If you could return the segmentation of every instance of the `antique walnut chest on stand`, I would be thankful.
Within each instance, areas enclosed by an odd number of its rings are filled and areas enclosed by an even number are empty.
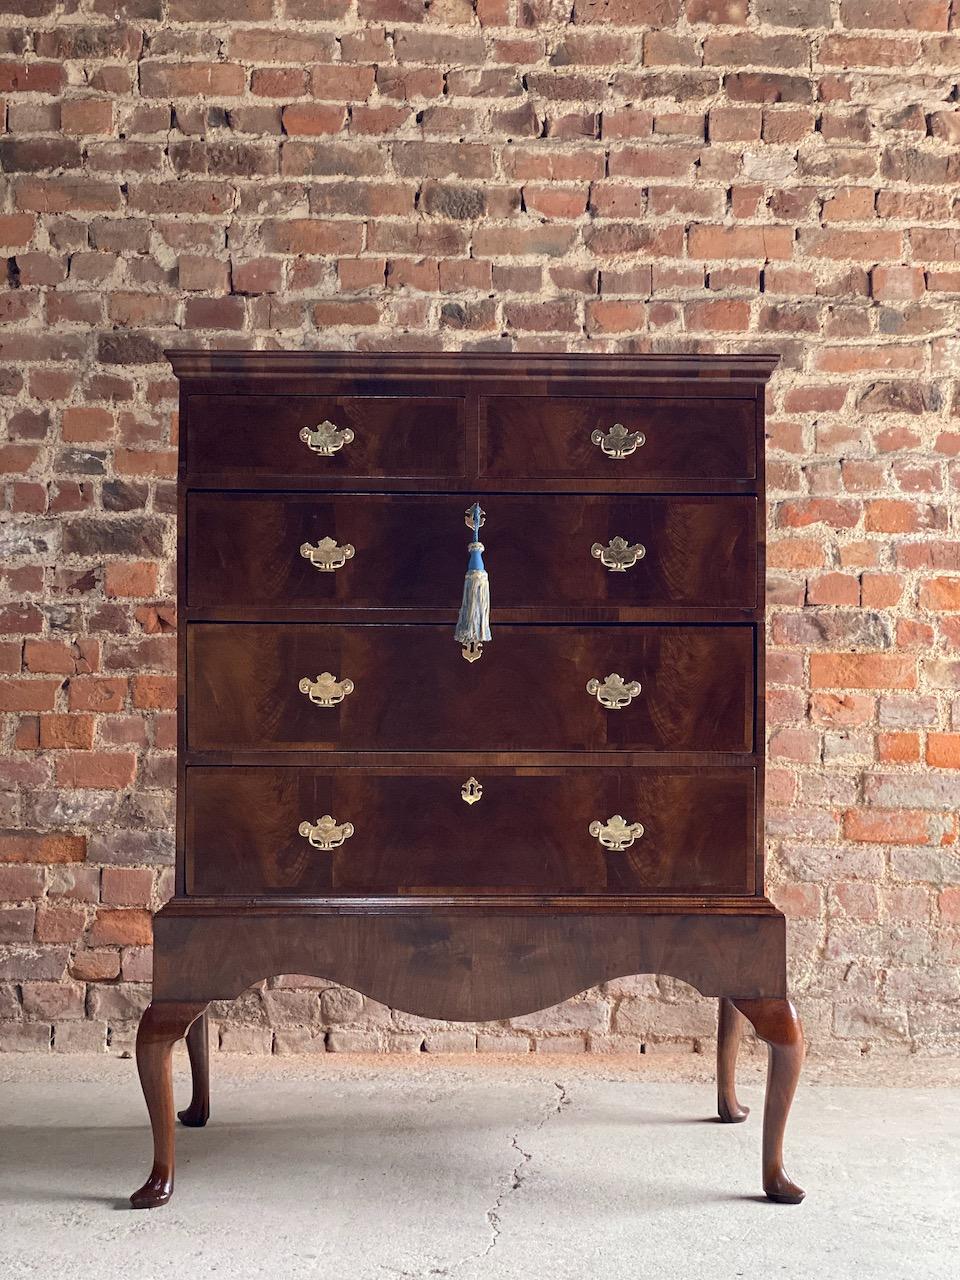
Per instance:
[[[551,1006],[597,983],[636,973],[667,973],[720,1000],[717,1089],[721,1120],[744,1120],[733,1086],[737,1047],[745,1017],[771,1049],[763,1132],[763,1186],[770,1199],[795,1203],[804,1195],[783,1170],[781,1140],[804,1053],[801,1026],[786,992],[784,918],[763,895],[764,385],[776,361],[769,357],[228,352],[172,352],[181,390],[179,497],[180,692],[177,893],[155,919],[155,985],[137,1037],[137,1060],[153,1128],[155,1162],[133,1205],[162,1205],[173,1188],[172,1045],[186,1034],[195,1088],[182,1122],[201,1126],[209,1116],[206,1006],[283,972],[322,976],[413,1014],[448,1020],[503,1019]],[[465,577],[465,510],[480,503],[492,606],[492,640],[463,647],[452,637]]]

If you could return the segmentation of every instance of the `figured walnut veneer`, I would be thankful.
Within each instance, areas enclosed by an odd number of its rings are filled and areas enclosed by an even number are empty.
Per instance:
[[[737,1042],[747,1020],[770,1046],[771,1066],[764,1126],[764,1189],[773,1200],[796,1202],[803,1194],[782,1171],[782,1135],[804,1048],[798,1018],[786,995],[784,918],[764,897],[763,876],[763,395],[774,357],[234,352],[171,352],[180,383],[178,820],[176,896],[156,917],[154,997],[138,1032],[138,1063],[154,1131],[155,1164],[134,1205],[164,1204],[173,1189],[172,1043],[187,1035],[195,1091],[182,1123],[202,1126],[209,1113],[206,1005],[280,973],[315,974],[417,1015],[468,1021],[507,1018],[553,1005],[595,984],[644,971],[672,975],[721,1000],[717,1095],[721,1120],[744,1119],[733,1085]],[[493,637],[478,662],[465,663],[453,636],[466,562],[465,507],[480,501],[493,605]]]

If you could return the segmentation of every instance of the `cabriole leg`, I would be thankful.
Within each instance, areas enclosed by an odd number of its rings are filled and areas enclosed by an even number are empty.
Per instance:
[[[719,1013],[717,1047],[717,1084],[718,1110],[721,1121],[725,1123],[740,1123],[748,1117],[749,1109],[739,1103],[736,1093],[736,1064],[745,1018],[728,998],[721,998],[719,1002]]]
[[[206,1009],[190,1026],[186,1036],[186,1040],[192,1075],[192,1096],[188,1107],[178,1113],[178,1117],[182,1124],[189,1127],[203,1127],[208,1122],[210,1112],[209,1099],[209,1060],[208,1015]]]
[[[144,1013],[138,1029],[136,1048],[138,1070],[151,1122],[154,1144],[154,1161],[148,1180],[130,1197],[133,1208],[152,1208],[166,1203],[172,1194],[174,1178],[174,1106],[172,1082],[172,1050],[176,1041],[184,1036],[191,1024],[206,1008],[206,1003],[152,1002]]]
[[[804,1057],[804,1043],[801,1023],[793,1004],[788,999],[738,999],[733,1002],[738,1010],[752,1023],[759,1038],[769,1045],[769,1057],[763,1126],[763,1187],[768,1198],[781,1203],[799,1203],[804,1197],[805,1192],[788,1178],[783,1166],[783,1140],[786,1123]]]

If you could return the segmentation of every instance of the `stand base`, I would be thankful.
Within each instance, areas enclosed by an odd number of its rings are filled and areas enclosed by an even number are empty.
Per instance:
[[[258,981],[288,972],[326,978],[407,1013],[450,1021],[484,1021],[510,1018],[547,1008],[597,984],[637,973],[664,973],[687,982],[705,995],[722,997],[718,1046],[718,1110],[727,1123],[747,1119],[733,1091],[736,1048],[746,1019],[771,1049],[764,1123],[764,1189],[770,1200],[797,1204],[804,1194],[783,1172],[781,1140],[803,1057],[802,1033],[795,1009],[786,998],[784,917],[764,899],[606,899],[593,908],[581,898],[520,905],[512,902],[423,906],[388,899],[345,907],[343,902],[175,899],[156,916],[154,999],[143,1018],[137,1040],[138,1065],[154,1133],[155,1161],[148,1180],[130,1199],[135,1208],[163,1205],[172,1195],[174,1130],[171,1070],[172,1044],[187,1034],[195,1086],[191,1105],[179,1114],[183,1124],[203,1126],[209,1114],[206,1004],[235,997]]]

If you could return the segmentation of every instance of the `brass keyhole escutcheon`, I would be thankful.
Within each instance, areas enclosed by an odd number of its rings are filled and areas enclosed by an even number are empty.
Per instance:
[[[471,776],[461,787],[461,796],[465,803],[471,806],[475,804],[482,798],[483,788],[476,778]]]

